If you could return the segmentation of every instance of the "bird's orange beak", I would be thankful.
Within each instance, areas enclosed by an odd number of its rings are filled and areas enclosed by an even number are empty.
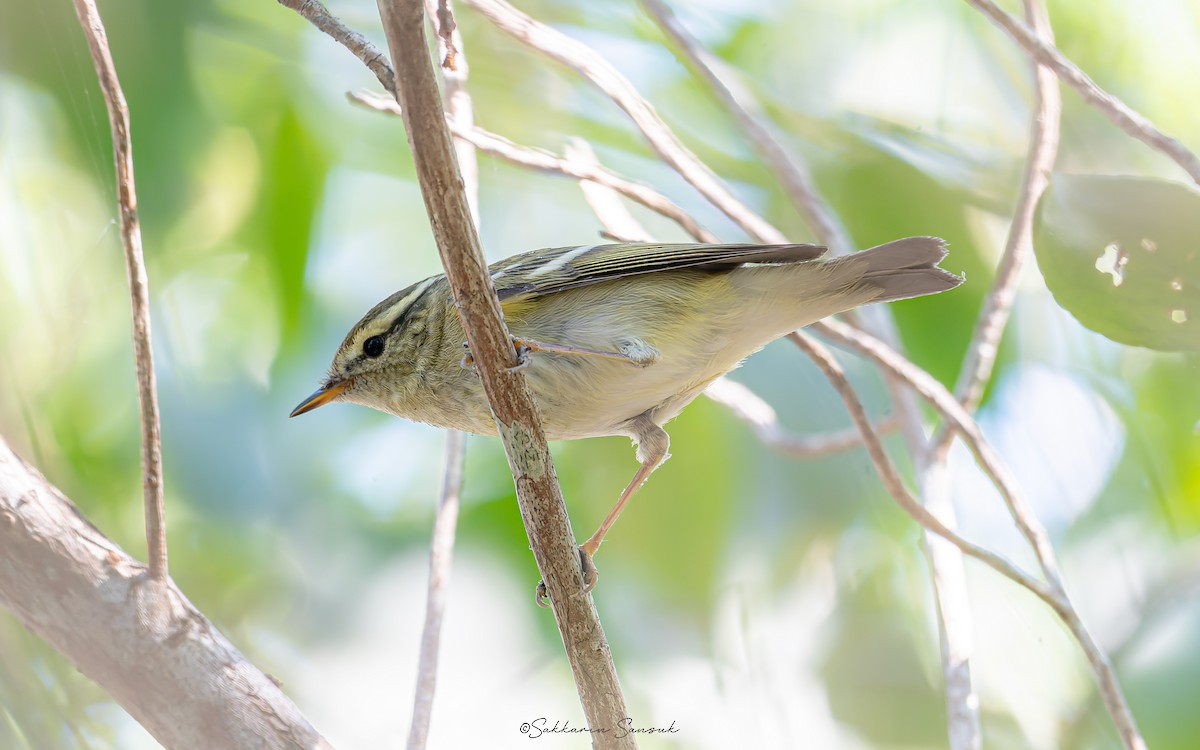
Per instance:
[[[289,417],[294,417],[315,409],[333,400],[351,384],[351,379],[338,382],[331,381],[316,391],[303,401],[290,413]]]

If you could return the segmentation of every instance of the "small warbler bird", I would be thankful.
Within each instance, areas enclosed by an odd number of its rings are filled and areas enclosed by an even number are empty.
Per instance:
[[[537,250],[497,262],[488,268],[533,394],[539,405],[547,439],[565,440],[617,434],[633,438],[641,465],[598,530],[581,547],[586,567],[631,495],[668,456],[669,437],[662,427],[715,380],[768,342],[830,315],[863,305],[938,293],[958,286],[963,279],[936,266],[946,255],[943,239],[913,236],[837,259],[821,260],[825,247],[805,244],[607,244]],[[481,435],[498,434],[479,379],[464,356],[465,337],[445,275],[438,275],[399,291],[372,308],[345,336],[322,386],[293,410],[293,417],[335,400],[358,403],[409,419]]]

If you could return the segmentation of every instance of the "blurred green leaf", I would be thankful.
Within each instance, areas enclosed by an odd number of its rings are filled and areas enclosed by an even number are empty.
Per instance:
[[[1057,176],[1039,204],[1035,235],[1035,249],[1043,275],[1057,302],[1087,327],[1121,343],[1163,350],[1200,351],[1200,212],[1200,193],[1184,185],[1142,178],[1091,176]]]

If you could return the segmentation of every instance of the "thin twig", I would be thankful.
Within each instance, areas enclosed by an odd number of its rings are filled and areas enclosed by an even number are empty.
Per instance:
[[[424,750],[427,743],[436,689],[441,632],[451,571],[460,498],[464,475],[466,437],[464,433],[451,429],[446,431],[443,480],[432,531],[426,612],[420,645],[413,710],[407,746],[408,750]],[[466,85],[469,71],[462,44],[448,0],[427,0],[426,11],[436,24],[447,119],[467,127],[473,126],[473,107]],[[478,172],[474,147],[457,138],[454,144],[463,181],[463,188],[477,232],[479,227],[478,196]]]
[[[662,0],[641,0],[645,8],[676,47],[685,64],[705,83],[709,91],[736,122],[766,165],[770,167],[794,205],[821,242],[837,257],[853,251],[849,232],[819,192],[807,167],[776,140],[765,123],[750,112],[716,73],[710,56]],[[977,700],[971,682],[969,663],[972,646],[969,602],[961,553],[926,532],[925,539],[936,603],[944,671],[949,736],[952,750],[979,750],[982,740]],[[909,450],[915,457],[925,452],[925,434],[913,395],[895,377],[885,378]],[[884,310],[872,309],[862,315],[862,325],[894,345],[898,340],[892,320]],[[926,506],[950,528],[956,524],[952,504],[934,502],[926,495]],[[922,485],[927,483],[921,469]]]
[[[1032,252],[1033,219],[1038,202],[1046,186],[1056,158],[1061,108],[1061,97],[1057,79],[1051,70],[1034,62],[1036,98],[1030,141],[1020,193],[1004,252],[998,265],[991,291],[986,297],[961,369],[956,394],[967,412],[973,413],[978,405],[994,367],[1001,337],[1008,321],[1022,268]],[[946,479],[948,451],[954,434],[942,423],[925,452],[920,479],[920,487],[927,506],[946,519],[955,511]],[[1044,10],[1036,0],[1025,0],[1025,11],[1034,28],[1052,42],[1052,33]],[[978,748],[982,742],[977,729],[973,736],[951,741],[951,746]],[[956,616],[950,602],[945,608],[944,620]],[[931,556],[944,548],[930,541]],[[975,728],[979,727],[977,707],[972,707]],[[956,654],[945,653],[946,662],[957,661]],[[943,647],[948,653],[953,645],[946,640]]]
[[[1146,746],[1137,729],[1136,723],[1107,657],[1092,638],[1066,594],[1056,557],[1045,530],[1016,489],[1016,482],[979,429],[978,425],[957,400],[941,383],[877,339],[847,325],[827,319],[811,327],[827,338],[861,353],[888,371],[902,377],[959,433],[981,468],[993,481],[1021,532],[1030,543],[1048,582],[1047,597],[1036,591],[1056,612],[1072,632],[1092,667],[1105,705],[1127,750],[1143,750]]]
[[[966,555],[976,558],[1006,577],[1029,590],[1052,606],[1058,605],[1054,594],[1050,587],[1026,573],[1005,558],[966,540],[931,513],[910,493],[869,420],[864,407],[845,375],[844,371],[828,349],[807,334],[797,331],[788,335],[818,366],[841,396],[862,436],[864,444],[885,486],[901,508],[922,526],[952,543]]]
[[[587,180],[612,189],[642,205],[676,222],[690,235],[700,241],[714,243],[718,241],[717,237],[702,226],[687,212],[660,193],[649,187],[629,180],[604,167],[592,165],[559,156],[547,150],[516,144],[504,137],[478,127],[468,129],[451,122],[449,127],[456,138],[461,138],[483,152],[520,166],[581,180]],[[375,110],[398,116],[402,114],[396,102],[368,92],[348,92],[347,97],[353,102]]]
[[[1162,132],[1149,119],[1127,106],[1118,98],[1100,87],[1051,43],[1043,39],[1031,28],[999,7],[991,0],[966,0],[973,6],[988,16],[1040,63],[1051,68],[1061,80],[1071,86],[1088,102],[1124,132],[1166,155],[1182,167],[1196,183],[1200,183],[1200,159],[1178,140]]]
[[[621,242],[654,242],[653,237],[632,214],[616,190],[589,180],[581,179],[578,183],[586,201],[604,228],[603,235]],[[564,148],[564,156],[566,160],[594,169],[602,167],[591,145],[584,139],[577,137],[568,138]]]
[[[129,283],[132,313],[134,353],[141,419],[141,430],[144,512],[150,577],[160,582],[168,576],[168,564],[163,487],[160,420],[151,339],[148,281],[144,260],[138,215],[128,108],[112,59],[104,26],[93,0],[74,0],[75,10],[86,37],[108,111],[113,144],[118,192],[119,221]]]
[[[326,34],[343,46],[365,64],[389,93],[395,94],[395,85],[393,72],[384,53],[363,36],[347,27],[336,17],[331,14],[319,0],[277,0],[281,5],[291,9],[303,17],[319,30]]]
[[[700,161],[671,131],[648,102],[636,92],[632,84],[595,50],[528,16],[502,0],[464,0],[467,4],[479,11],[496,26],[524,44],[577,71],[589,79],[625,111],[647,138],[648,142],[660,157],[712,203],[749,234],[760,242],[773,243],[787,242],[783,234],[733,195],[709,168]]]
[[[714,71],[709,54],[683,26],[670,8],[661,0],[641,0],[643,6],[681,54],[683,61],[707,86],[729,115],[733,117],[759,153],[762,163],[774,172],[791,200],[821,244],[825,244],[836,257],[854,250],[848,231],[826,201],[819,195],[808,168],[779,143],[764,124],[748,111]]]
[[[447,120],[456,130],[469,130],[474,127],[474,106],[467,89],[469,67],[463,49],[461,36],[448,0],[426,0],[427,13],[436,23],[440,69],[443,85]],[[455,136],[454,146],[472,218],[477,232],[480,226],[478,199],[478,163],[475,148],[468,140]],[[394,95],[389,101],[396,104]]]
[[[776,451],[795,458],[813,459],[863,446],[861,431],[855,428],[814,435],[797,435],[785,429],[780,423],[773,407],[744,384],[723,377],[717,379],[706,388],[704,395],[715,402],[728,408],[734,416],[750,425],[760,442]],[[878,422],[874,429],[881,434],[894,430],[899,427],[900,421],[898,415],[891,415]]]
[[[425,620],[422,633],[417,673],[417,683],[407,748],[411,750],[422,750],[426,745],[430,724],[433,699],[436,689],[440,636],[446,601],[455,539],[455,533],[463,476],[466,436],[457,430],[447,430],[446,435],[443,483],[432,531],[428,590]]]
[[[973,418],[940,382],[880,340],[864,332],[832,319],[826,319],[812,325],[813,330],[841,345],[859,352],[902,379],[929,403],[953,429],[959,433],[983,470],[993,481],[1022,533],[1033,548],[1048,580],[1054,588],[1061,589],[1061,577],[1054,552],[1044,528],[1037,520],[1018,489],[1015,479],[984,436]]]
[[[422,0],[377,0],[397,77],[397,93],[431,225],[466,337],[512,471],[520,509],[535,558],[543,578],[572,670],[589,728],[613,728],[628,715],[611,656],[592,598],[585,593],[582,567],[536,406],[517,363],[512,339],[505,326],[461,185],[442,102],[428,54]],[[602,748],[635,748],[632,736],[619,737],[612,731],[592,734],[594,746]]]
[[[1058,81],[1050,67],[1034,62],[1036,101],[1031,127],[1031,134],[1019,196],[1003,254],[997,268],[995,279],[976,324],[955,389],[956,396],[967,412],[974,412],[978,407],[986,384],[991,377],[1001,339],[1010,315],[1021,271],[1032,252],[1034,218],[1039,200],[1048,183],[1057,155],[1061,114],[1061,96]],[[1025,14],[1035,32],[1048,43],[1053,44],[1053,32],[1044,6],[1040,0],[1025,0]],[[931,460],[943,460],[952,438],[944,426],[931,443]]]

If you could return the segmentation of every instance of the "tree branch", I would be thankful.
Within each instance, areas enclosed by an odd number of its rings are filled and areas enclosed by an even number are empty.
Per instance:
[[[1148,119],[1099,86],[1050,42],[1039,37],[1038,33],[1002,9],[990,0],[966,0],[990,18],[1016,41],[1039,63],[1052,69],[1062,81],[1074,88],[1087,102],[1097,109],[1121,130],[1171,158],[1190,175],[1195,182],[1200,183],[1200,159],[1178,140],[1162,132]]]
[[[129,556],[86,520],[66,497],[0,440],[0,604],[104,689],[167,749],[268,750],[323,750],[331,747],[269,677],[258,670],[195,608],[169,579],[150,578],[146,567]]]
[[[1023,571],[1005,558],[966,540],[923,506],[908,490],[871,424],[863,406],[840,365],[827,349],[806,333],[796,331],[787,336],[818,365],[842,398],[862,435],[865,446],[885,486],[901,508],[923,527],[952,543],[965,554],[980,560],[1007,578],[1028,589],[1040,598],[1054,606],[1057,602],[1050,588]]]
[[[822,457],[862,446],[864,442],[860,431],[856,428],[815,435],[799,435],[791,433],[779,424],[777,415],[773,407],[743,384],[723,377],[716,380],[705,389],[704,395],[729,409],[735,417],[750,425],[761,443],[774,450],[794,458],[810,459]],[[898,416],[892,415],[879,422],[875,429],[879,434],[895,430],[900,422]]]
[[[979,406],[985,386],[992,374],[1000,342],[1011,312],[1021,271],[1033,250],[1033,226],[1037,205],[1048,183],[1057,155],[1061,114],[1061,95],[1057,79],[1050,68],[1034,62],[1036,101],[1031,127],[1031,134],[1019,196],[1003,254],[997,268],[995,279],[976,324],[955,390],[956,396],[967,412],[974,412]],[[1038,0],[1024,0],[1026,15],[1036,32],[1049,43],[1053,43],[1053,33],[1044,5]],[[933,460],[943,459],[952,439],[944,427],[930,444]]]
[[[673,43],[686,66],[705,83],[709,90],[746,135],[766,165],[775,173],[790,199],[820,242],[828,247],[834,255],[843,255],[853,251],[853,244],[845,227],[832,209],[819,195],[808,169],[777,141],[766,126],[748,111],[714,71],[710,62],[711,56],[683,26],[670,8],[661,0],[640,0],[642,4],[668,39]]]
[[[702,242],[714,243],[719,240],[679,206],[654,189],[627,179],[604,167],[557,155],[548,150],[516,144],[508,139],[479,127],[466,128],[453,122],[449,122],[452,135],[469,143],[481,151],[519,166],[581,180],[587,180],[609,188],[674,221],[693,237]],[[348,92],[347,97],[353,102],[372,109],[397,116],[403,115],[397,102],[366,92]]]
[[[343,46],[365,64],[389,93],[395,95],[395,84],[393,72],[384,54],[362,35],[348,28],[336,17],[331,14],[319,0],[277,0],[281,5],[291,9],[303,17],[319,30],[326,34]]]
[[[452,564],[460,497],[464,476],[466,435],[449,428],[445,433],[443,481],[431,535],[430,563],[426,610],[420,646],[412,717],[407,746],[408,750],[422,750],[426,747],[431,721],[433,700],[436,690],[441,635]],[[468,69],[461,39],[448,0],[427,0],[426,11],[437,27],[438,47],[448,120],[469,127],[473,125],[472,101],[466,88]],[[474,147],[460,139],[455,139],[454,144],[463,179],[463,190],[477,231],[479,226],[478,195],[478,171]]]
[[[611,654],[590,595],[585,593],[580,560],[535,404],[517,364],[511,337],[507,332],[464,196],[424,33],[424,10],[421,0],[377,0],[397,76],[397,92],[416,169],[438,247],[473,356],[512,470],[523,520],[556,617],[589,727],[612,727],[627,715]],[[592,734],[595,747],[634,748],[631,738],[618,739],[610,732]]]
[[[110,53],[104,25],[93,0],[74,0],[75,10],[87,40],[108,112],[113,144],[118,193],[119,225],[125,256],[132,311],[134,352],[141,419],[141,432],[144,512],[150,576],[161,581],[167,577],[168,566],[163,487],[160,422],[151,339],[148,282],[143,255],[135,186],[129,112]]]
[[[958,432],[982,469],[993,481],[1020,531],[1032,547],[1049,585],[1040,591],[1032,589],[1056,612],[1072,632],[1092,667],[1102,698],[1127,750],[1144,750],[1145,744],[1137,729],[1135,721],[1108,659],[1087,630],[1066,593],[1055,554],[1046,531],[1016,489],[1015,480],[982,434],[977,424],[957,400],[941,383],[877,339],[842,323],[827,319],[812,327],[831,340],[865,355],[884,369],[902,378],[935,409]]]
[[[660,157],[720,210],[758,241],[769,243],[787,242],[783,234],[735,197],[721,182],[671,131],[648,102],[638,94],[632,84],[606,60],[592,49],[552,28],[533,19],[502,0],[464,0],[467,4],[479,11],[497,27],[524,44],[584,75],[621,107],[647,137],[647,141]]]
[[[808,169],[776,140],[765,123],[750,113],[714,71],[709,54],[683,26],[663,0],[642,0],[643,5],[676,47],[683,60],[739,126],[761,158],[775,174],[794,205],[821,242],[836,256],[849,254],[854,248],[848,231],[818,191]],[[969,663],[972,647],[970,611],[962,558],[958,551],[926,533],[924,539],[937,608],[948,714],[948,733],[953,750],[977,750],[982,744],[977,698],[972,687]],[[925,452],[925,432],[913,396],[896,378],[885,378],[910,452],[917,457]],[[898,340],[890,316],[881,309],[863,311],[864,326],[893,344]],[[953,527],[955,520],[953,505],[925,495],[926,506],[948,526]]]
[[[441,627],[443,621],[453,554],[460,497],[463,481],[466,435],[456,430],[446,430],[445,461],[443,481],[431,536],[430,568],[425,619],[421,638],[413,712],[407,746],[408,750],[422,750],[426,746],[430,725],[433,700],[436,689]]]

